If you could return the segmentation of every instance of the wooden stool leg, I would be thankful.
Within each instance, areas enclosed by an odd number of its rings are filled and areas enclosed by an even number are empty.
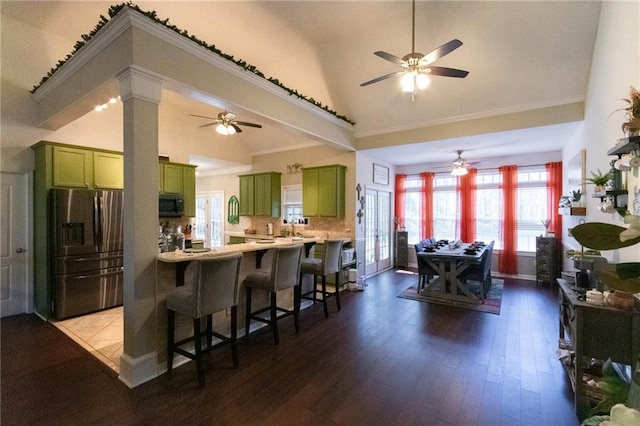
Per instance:
[[[175,316],[175,312],[171,310],[168,310],[167,323],[167,369],[169,372],[172,371],[173,362],[174,354],[174,336]]]
[[[341,310],[340,295],[340,272],[337,272],[336,275],[335,294],[337,305],[337,310],[339,311]]]
[[[231,306],[231,337],[232,355],[234,368],[237,368],[239,365],[239,360],[237,342],[237,306]]]
[[[203,387],[205,383],[204,366],[202,356],[201,341],[200,318],[193,319],[194,336],[195,354],[199,386]]]
[[[327,298],[326,277],[327,276],[323,275],[321,281],[322,285],[323,305],[325,318],[328,318],[329,314],[328,311]]]
[[[249,337],[251,317],[252,289],[251,287],[246,287],[246,303],[245,326],[245,339]]]
[[[277,310],[276,306],[277,300],[277,295],[274,291],[269,294],[271,295],[270,316],[271,321],[272,325],[275,344],[279,344],[279,334],[277,322]]]

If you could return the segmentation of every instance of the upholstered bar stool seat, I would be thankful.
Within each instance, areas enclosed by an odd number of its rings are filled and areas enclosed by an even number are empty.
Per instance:
[[[237,324],[238,280],[242,253],[235,253],[230,255],[192,260],[188,267],[192,272],[193,281],[169,294],[166,299],[168,313],[167,322],[167,370],[172,371],[174,352],[196,361],[199,385],[204,386],[205,380],[202,355],[224,344],[231,343],[234,368],[239,365],[237,346]],[[175,342],[175,312],[193,318],[193,336]],[[221,311],[230,308],[230,336],[219,333],[213,330],[213,313]],[[201,332],[201,318],[207,318],[207,331]],[[195,354],[182,346],[193,342]],[[213,346],[213,337],[219,338],[220,342]],[[202,347],[202,337],[206,338],[206,348]]]
[[[341,310],[339,289],[341,280],[340,279],[343,240],[324,240],[324,254],[319,258],[304,259],[301,264],[300,274],[310,274],[314,276],[312,290],[301,295],[302,299],[317,301],[317,296],[321,294],[325,318],[329,317],[327,298],[332,296],[336,298],[337,310]],[[332,292],[327,292],[326,277],[335,273],[335,290]],[[317,290],[317,276],[321,277],[321,289]]]
[[[304,244],[294,244],[286,246],[273,248],[272,264],[269,270],[248,274],[245,281],[246,293],[246,312],[245,333],[248,339],[250,329],[251,319],[271,325],[275,342],[279,345],[279,333],[277,321],[291,315],[294,315],[294,323],[296,334],[299,330],[300,288],[298,279],[300,271],[300,262]],[[253,289],[261,290],[270,293],[270,306],[251,312]],[[292,310],[277,306],[277,291],[294,287],[294,306]],[[269,310],[269,317],[265,318],[261,315]],[[284,313],[278,317],[278,312]]]

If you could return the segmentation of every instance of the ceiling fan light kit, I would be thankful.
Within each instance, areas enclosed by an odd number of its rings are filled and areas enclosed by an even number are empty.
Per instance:
[[[463,176],[468,174],[468,168],[470,165],[466,160],[461,157],[462,149],[457,151],[458,157],[455,161],[454,159],[451,175],[456,176]]]
[[[192,114],[189,115],[196,117],[209,119],[215,121],[199,126],[202,127],[207,127],[216,125],[216,132],[224,136],[231,135],[242,132],[242,129],[238,126],[245,126],[257,128],[262,128],[262,126],[258,124],[240,121],[235,120],[236,114],[225,111],[218,114],[217,118]]]
[[[427,74],[449,77],[464,78],[468,75],[468,71],[450,68],[430,66],[430,64],[455,50],[463,44],[460,40],[454,39],[425,55],[421,53],[415,52],[415,0],[412,1],[412,52],[401,58],[383,51],[379,51],[373,52],[376,56],[401,66],[402,70],[379,77],[365,82],[359,86],[363,87],[396,76],[401,76],[401,85],[403,92],[410,92],[413,101],[418,90],[422,90],[430,85],[430,79]]]

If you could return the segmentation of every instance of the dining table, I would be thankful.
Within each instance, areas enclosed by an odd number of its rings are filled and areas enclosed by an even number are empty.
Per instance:
[[[437,273],[431,281],[427,283],[423,289],[419,290],[422,296],[429,298],[449,300],[458,302],[479,304],[483,302],[482,298],[475,295],[466,284],[463,278],[465,271],[470,267],[480,265],[487,248],[484,243],[478,242],[474,243],[459,243],[455,244],[441,243],[432,248],[428,248],[416,254],[422,258]]]

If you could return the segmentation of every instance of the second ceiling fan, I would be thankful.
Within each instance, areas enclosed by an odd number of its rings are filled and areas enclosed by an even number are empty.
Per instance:
[[[200,127],[206,127],[216,125],[216,131],[221,134],[225,135],[229,135],[242,132],[242,129],[238,126],[245,126],[257,128],[262,128],[262,126],[258,124],[235,120],[236,114],[225,111],[218,114],[217,118],[192,114],[190,116],[209,119],[215,121],[199,126]]]
[[[431,66],[432,63],[455,50],[463,44],[460,40],[454,39],[425,55],[415,51],[415,0],[412,1],[412,52],[401,58],[383,51],[377,51],[373,53],[377,56],[401,66],[402,70],[384,75],[361,84],[362,87],[396,76],[402,75],[402,83],[403,91],[411,92],[413,101],[417,90],[426,87],[429,83],[428,75],[433,75],[449,77],[463,78],[468,75],[468,71],[445,67]]]

